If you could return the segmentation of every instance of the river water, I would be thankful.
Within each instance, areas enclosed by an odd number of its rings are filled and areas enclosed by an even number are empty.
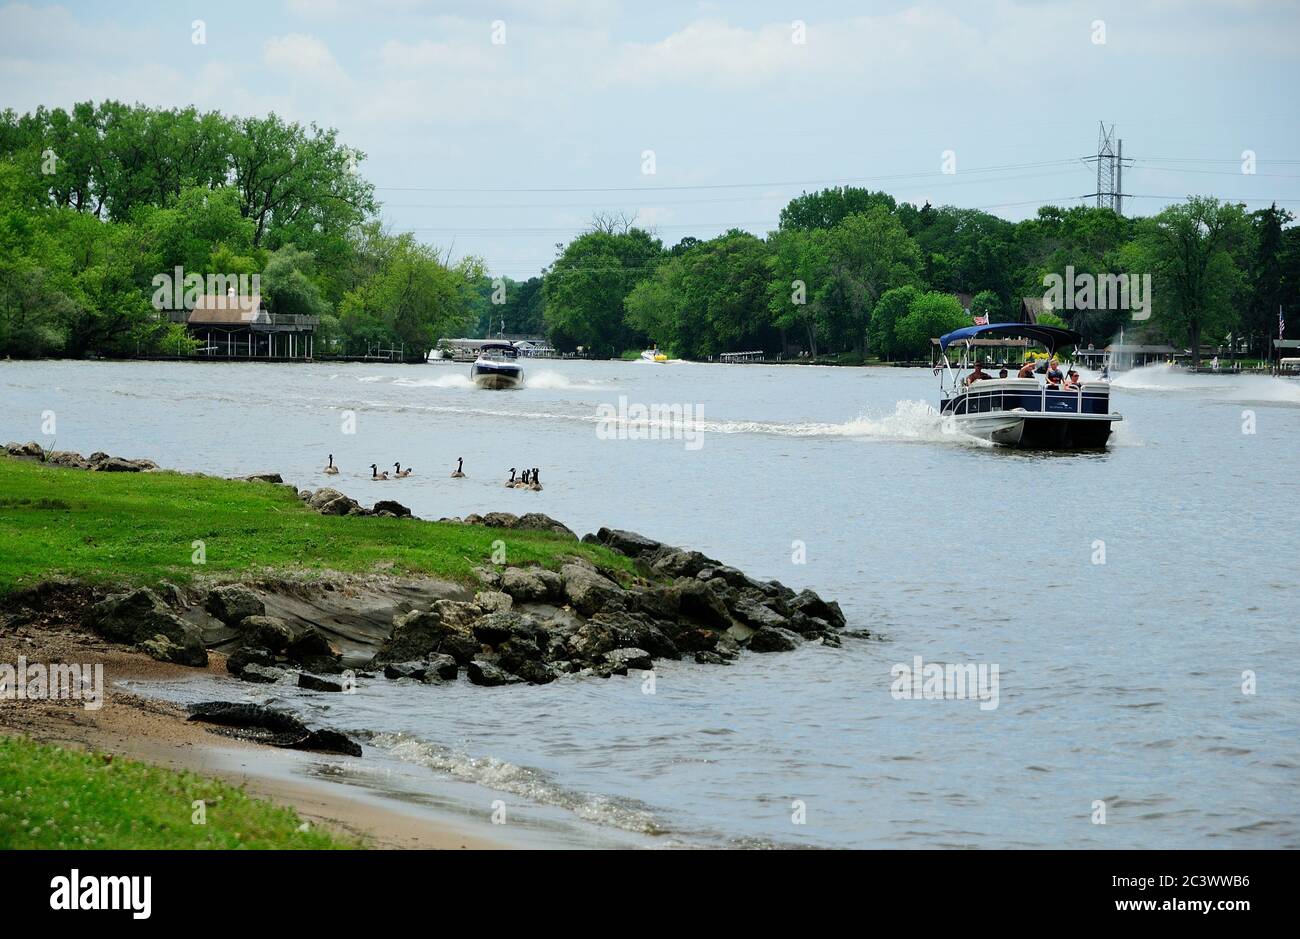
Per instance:
[[[938,381],[926,370],[533,361],[525,389],[493,393],[470,387],[466,365],[391,366],[44,362],[0,364],[0,437],[41,440],[42,412],[56,413],[58,448],[152,458],[164,466],[226,474],[276,470],[301,487],[331,484],[360,499],[396,498],[426,518],[495,510],[547,512],[581,533],[608,524],[699,549],[756,575],[839,599],[852,625],[875,634],[832,649],[810,644],[791,654],[745,655],[729,668],[662,662],[651,695],[642,675],[499,689],[369,682],[346,698],[222,681],[161,684],[147,690],[176,699],[245,695],[316,714],[366,737],[368,758],[351,765],[314,762],[312,771],[476,819],[503,805],[511,825],[540,843],[872,847],[1300,847],[1300,643],[1296,628],[1300,545],[1294,496],[1300,458],[1300,382],[1259,376],[1195,376],[1156,366],[1118,377],[1112,403],[1125,417],[1104,454],[1012,453],[944,432],[933,410]],[[997,697],[907,700],[891,693],[893,666],[914,664],[997,666]],[[600,407],[634,416],[637,405],[678,405],[697,421],[685,438],[629,439]],[[503,489],[510,467],[541,467],[542,493]],[[368,465],[415,467],[411,479],[373,484]],[[344,471],[333,479],[318,473],[330,452]],[[468,479],[447,478],[461,456]]]

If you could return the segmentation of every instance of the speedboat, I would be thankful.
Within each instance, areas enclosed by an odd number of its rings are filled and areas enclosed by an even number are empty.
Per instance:
[[[941,419],[951,428],[1008,447],[1056,450],[1104,448],[1114,425],[1123,416],[1110,410],[1110,381],[1082,381],[1077,388],[1066,390],[1035,378],[989,377],[972,380],[967,370],[971,368],[973,343],[982,338],[1015,337],[1031,340],[1044,346],[1050,358],[1062,347],[1078,345],[1082,336],[1070,329],[1021,323],[1005,323],[964,327],[939,338],[940,360],[934,371],[941,373]],[[954,364],[950,358],[950,350],[961,349]]]
[[[668,361],[668,356],[662,353],[656,347],[640,352],[640,360],[661,364]]]
[[[480,347],[478,355],[471,367],[470,377],[479,388],[499,390],[519,387],[523,382],[523,368],[518,362],[518,351],[511,342],[486,342]]]

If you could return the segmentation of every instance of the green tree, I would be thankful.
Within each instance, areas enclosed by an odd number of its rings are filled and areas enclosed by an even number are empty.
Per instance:
[[[931,291],[916,297],[909,307],[907,314],[898,323],[895,330],[898,341],[908,357],[918,359],[928,358],[932,347],[931,340],[959,328],[970,325],[969,318],[956,297],[947,292]]]
[[[872,350],[883,360],[902,359],[907,350],[897,337],[898,324],[908,313],[912,304],[923,292],[917,287],[909,284],[886,291],[876,303],[869,326],[869,339]]]
[[[1157,324],[1174,340],[1188,343],[1194,363],[1199,365],[1202,335],[1221,337],[1237,326],[1236,304],[1244,297],[1245,277],[1240,259],[1249,255],[1253,230],[1241,205],[1220,202],[1217,198],[1196,196],[1183,203],[1169,207],[1142,224],[1140,238],[1135,244],[1134,269],[1145,263],[1152,274],[1152,289]]]
[[[547,328],[558,347],[570,349],[578,345],[611,356],[646,342],[647,337],[625,321],[624,301],[635,285],[653,272],[664,256],[661,241],[644,231],[633,227],[623,232],[598,229],[581,235],[568,244],[542,280]]]

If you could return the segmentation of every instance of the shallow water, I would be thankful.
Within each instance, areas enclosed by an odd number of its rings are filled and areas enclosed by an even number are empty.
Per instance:
[[[937,381],[925,370],[532,361],[524,390],[488,393],[469,386],[467,366],[54,363],[0,364],[0,437],[39,440],[43,410],[57,414],[57,448],[149,457],[166,466],[230,474],[275,470],[301,486],[333,485],[365,501],[394,497],[427,518],[494,510],[547,512],[581,533],[606,524],[697,548],[762,577],[817,589],[878,638],[778,655],[746,655],[730,668],[663,662],[647,695],[642,675],[509,689],[410,686],[375,680],[347,698],[228,683],[221,695],[270,696],[367,736],[369,774],[400,766],[403,788],[424,786],[453,809],[484,817],[499,798],[515,824],[563,843],[705,844],[906,847],[1300,847],[1300,677],[1295,585],[1300,545],[1293,509],[1300,436],[1300,382],[1255,376],[1190,375],[1156,367],[1118,377],[1113,406],[1126,417],[1105,454],[1011,453],[943,432],[933,410]],[[997,708],[972,700],[897,700],[890,694],[892,665],[922,661],[999,666]],[[619,406],[660,404],[698,407],[698,439],[602,439],[599,405]],[[510,467],[540,466],[543,493],[503,489]],[[368,464],[414,466],[412,478],[373,484]],[[192,683],[153,688],[167,697],[209,697],[216,691]],[[344,471],[333,478],[318,473],[329,452]],[[1257,673],[1258,693],[1242,694],[1244,671]],[[1096,800],[1105,802],[1106,825],[1093,824]],[[468,480],[447,479],[462,455]],[[356,434],[340,432],[353,411]]]

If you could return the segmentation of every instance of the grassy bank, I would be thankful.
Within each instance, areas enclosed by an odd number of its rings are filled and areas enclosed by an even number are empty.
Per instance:
[[[295,812],[249,796],[233,786],[191,773],[177,772],[121,758],[108,761],[102,755],[72,751],[16,737],[0,737],[0,849],[216,849],[249,848],[334,849],[360,846],[317,830],[299,830],[302,823]],[[195,823],[196,801],[204,802],[204,824]]]
[[[316,514],[285,487],[169,473],[102,473],[52,467],[0,455],[0,594],[58,575],[94,582],[153,584],[164,579],[182,583],[200,574],[317,570],[424,574],[468,582],[473,567],[489,562],[496,539],[504,540],[509,564],[556,567],[563,555],[582,555],[603,566],[630,570],[630,561],[603,548],[581,544],[553,534],[372,517],[333,517]],[[202,542],[205,564],[193,564],[196,540]]]

